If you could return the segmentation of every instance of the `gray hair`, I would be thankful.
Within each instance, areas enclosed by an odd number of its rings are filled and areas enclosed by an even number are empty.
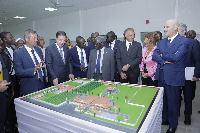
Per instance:
[[[99,36],[94,39],[99,42],[104,42],[104,37],[103,36]]]
[[[181,32],[186,31],[187,33],[187,28],[186,24],[180,23],[179,26],[179,28]]]
[[[134,29],[132,28],[127,28],[124,32],[124,36],[125,35],[129,32],[127,31],[130,31],[134,32]]]
[[[37,32],[31,29],[29,29],[25,31],[24,36],[24,40],[27,36],[27,38],[30,38],[30,33],[35,34]]]

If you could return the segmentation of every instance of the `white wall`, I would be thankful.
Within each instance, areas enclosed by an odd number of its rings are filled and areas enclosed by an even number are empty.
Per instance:
[[[90,9],[76,12],[36,21],[19,25],[8,27],[1,27],[1,31],[10,31],[15,38],[23,37],[24,31],[30,28],[36,30],[38,34],[44,37],[46,43],[45,46],[49,46],[49,39],[54,39],[55,35],[58,30],[62,30],[66,32],[68,37],[73,41],[75,41],[75,39],[78,35],[82,35],[86,39],[90,36],[92,32],[98,32],[102,35],[105,35],[108,31],[112,30],[117,34],[118,38],[123,38],[123,31],[127,28],[131,27],[135,29],[136,36],[135,40],[140,42],[140,32],[157,31],[163,31],[163,27],[166,20],[168,19],[177,17],[179,21],[188,25],[188,29],[194,29],[198,33],[200,33],[200,27],[199,23],[200,21],[200,17],[198,17],[200,2],[199,0],[134,0],[126,2]],[[147,18],[150,23],[146,24]],[[178,3],[176,9],[176,2]],[[177,16],[174,15],[177,14]]]

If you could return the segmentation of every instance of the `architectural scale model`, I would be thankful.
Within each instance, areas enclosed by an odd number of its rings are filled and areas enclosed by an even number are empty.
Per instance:
[[[146,116],[160,88],[135,85],[116,83],[107,81],[107,82],[91,80],[87,79],[77,79],[72,81],[71,81],[60,84],[29,95],[22,100],[54,110],[67,115],[71,115],[74,117],[99,124],[103,123],[102,124],[109,127],[109,123],[113,126],[118,130],[122,129],[121,130],[129,132],[131,131],[136,132],[142,123]]]

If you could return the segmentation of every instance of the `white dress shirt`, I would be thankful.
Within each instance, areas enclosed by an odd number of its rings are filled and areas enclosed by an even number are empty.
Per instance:
[[[84,60],[85,67],[87,67],[87,62],[85,50],[86,49],[82,49]],[[77,46],[78,57],[79,55],[80,65],[81,63],[81,47],[80,49],[77,45],[76,48]]]
[[[132,42],[128,42],[126,39],[126,43],[127,51],[128,51],[130,43],[131,43],[132,46]]]
[[[35,60],[31,51],[32,49],[28,47],[25,45],[24,45],[29,54],[31,58],[34,63],[35,66],[38,65],[38,64],[36,64]],[[34,49],[33,47],[34,53],[38,61],[38,63],[40,63],[42,61],[37,53]],[[41,68],[42,74],[44,76],[43,70]],[[38,79],[39,77],[39,72],[38,74]],[[35,71],[34,74],[36,73]],[[42,64],[41,65],[42,67]]]
[[[112,50],[114,49],[115,41],[114,39],[113,43],[112,41],[110,45]]]
[[[65,59],[64,56],[65,58],[64,54],[63,47],[61,47],[62,54],[65,61]],[[60,47],[56,44],[58,43],[55,43],[59,53],[60,53]],[[61,56],[61,58],[62,58],[62,57]]]
[[[101,50],[101,55],[100,64],[100,73],[102,73],[102,69],[101,68],[102,68],[102,64],[104,52],[105,47],[104,46]],[[99,55],[99,50],[97,50],[97,54],[96,63],[97,65],[98,53]],[[96,73],[96,69],[95,67],[95,71]]]

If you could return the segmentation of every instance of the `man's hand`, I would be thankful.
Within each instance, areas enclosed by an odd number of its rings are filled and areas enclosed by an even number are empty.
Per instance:
[[[126,79],[127,77],[125,73],[121,72],[120,75],[122,79]]]
[[[81,71],[83,71],[87,69],[87,67],[81,66],[80,67]]]
[[[69,78],[70,80],[74,80],[74,75],[73,74],[69,74]]]
[[[41,66],[41,62],[42,63],[44,62],[42,61],[37,65],[35,66],[34,71],[35,72],[41,68],[45,67],[45,65]]]
[[[58,85],[58,78],[57,78],[53,80],[53,82],[54,86]]]
[[[200,78],[193,77],[191,81],[198,81],[199,79]]]
[[[122,71],[128,71],[129,67],[128,65],[124,65],[122,69]]]
[[[0,88],[0,92],[5,92],[3,91],[7,90],[8,86],[10,83],[9,81],[9,84],[6,80],[2,80],[4,81],[1,81]]]

